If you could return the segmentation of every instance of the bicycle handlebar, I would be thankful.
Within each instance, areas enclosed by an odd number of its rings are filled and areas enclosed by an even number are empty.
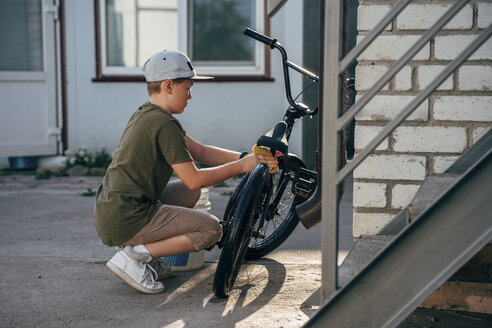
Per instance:
[[[244,30],[244,34],[256,40],[266,44],[267,45],[272,49],[275,47],[275,43],[278,41],[275,39],[273,39],[255,31],[249,28],[247,28]]]
[[[244,29],[244,34],[250,37],[267,45],[272,49],[277,48],[280,52],[282,56],[282,61],[283,67],[285,88],[286,92],[286,96],[289,103],[296,111],[301,113],[302,116],[307,115],[313,115],[317,113],[318,108],[311,110],[305,105],[301,103],[297,103],[292,99],[291,92],[289,73],[288,68],[290,67],[307,77],[312,79],[318,82],[318,77],[314,74],[289,61],[287,57],[287,53],[281,44],[275,39],[268,37],[249,28]]]

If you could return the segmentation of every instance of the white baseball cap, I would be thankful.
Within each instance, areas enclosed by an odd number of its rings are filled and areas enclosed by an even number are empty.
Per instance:
[[[146,81],[149,82],[162,81],[170,79],[213,79],[213,77],[207,76],[198,76],[191,63],[190,59],[182,52],[170,50],[164,50],[151,56],[145,63],[142,68]]]

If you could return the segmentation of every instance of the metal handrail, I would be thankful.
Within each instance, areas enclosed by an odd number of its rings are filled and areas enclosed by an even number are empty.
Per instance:
[[[445,68],[442,72],[427,85],[424,89],[420,91],[410,103],[394,118],[381,130],[379,134],[356,155],[351,162],[344,166],[337,174],[337,183],[342,182],[345,178],[351,172],[369,155],[376,149],[378,145],[406,119],[440,84],[444,81],[475,51],[489,38],[492,32],[492,25],[491,25],[486,29],[461,53],[450,63]]]
[[[355,116],[411,58],[450,21],[469,0],[457,0],[436,23],[432,25],[414,45],[401,56],[375,84],[344,115],[340,116],[339,82],[338,77],[356,58],[408,4],[408,0],[400,0],[390,11],[346,57],[340,59],[340,35],[339,31],[340,23],[341,1],[325,1],[325,18],[323,51],[322,106],[327,109],[323,113],[322,128],[325,134],[322,149],[322,161],[323,173],[321,179],[322,188],[321,203],[321,215],[324,219],[322,226],[322,266],[321,289],[321,303],[325,302],[329,295],[338,289],[338,271],[337,267],[338,245],[338,185],[395,129],[447,78],[477,49],[492,35],[492,24],[486,29],[434,79],[422,90],[415,97],[397,116],[393,118],[373,140],[349,163],[340,169],[339,165],[341,131]]]
[[[361,42],[356,45],[340,62],[339,69],[339,73],[343,73],[347,68],[356,58],[359,55],[375,40],[384,29],[412,0],[399,0],[391,9],[368,33]]]
[[[394,63],[390,67],[380,79],[367,91],[364,94],[343,116],[339,118],[337,125],[339,131],[343,129],[346,125],[350,123],[357,113],[359,113],[362,109],[401,69],[407,63],[443,28],[459,11],[470,0],[457,0],[432,27],[427,30],[419,40]]]

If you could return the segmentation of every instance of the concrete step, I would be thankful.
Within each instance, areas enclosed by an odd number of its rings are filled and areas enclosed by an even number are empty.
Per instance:
[[[492,314],[492,243],[489,243],[466,264],[447,281],[423,302],[420,307],[425,308]],[[387,245],[392,241],[393,236],[387,235],[377,235],[373,236],[367,235],[359,238],[341,265],[338,272],[339,276],[339,283],[340,287],[344,286],[353,278]]]
[[[338,278],[340,287],[344,286],[362,270],[393,238],[393,236],[385,235],[363,235],[358,238],[353,247],[347,255],[338,270]]]
[[[436,200],[445,193],[448,188],[459,179],[460,175],[453,173],[443,173],[441,174],[432,174],[426,177],[426,178],[409,205],[406,207],[399,213],[384,227],[381,230],[378,234],[383,235],[396,235],[415,219]]]
[[[447,281],[432,294],[427,299],[421,306],[427,308],[435,308],[439,309],[463,311],[492,314],[492,243],[489,243]]]
[[[457,181],[460,175],[458,174],[443,173],[445,174],[432,174],[426,177],[424,182],[419,189],[417,193],[409,205],[407,209],[409,222],[413,221],[426,209],[446,191],[453,183]]]

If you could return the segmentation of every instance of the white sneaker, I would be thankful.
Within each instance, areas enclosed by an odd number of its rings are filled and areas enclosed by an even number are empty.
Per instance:
[[[165,287],[161,282],[157,281],[157,273],[149,264],[142,261],[135,260],[128,256],[126,252],[122,249],[120,249],[106,265],[108,269],[132,287],[142,292],[152,294],[164,292]]]
[[[174,275],[174,273],[172,269],[168,267],[166,263],[160,258],[153,258],[150,254],[146,254],[140,253],[134,251],[132,246],[124,246],[123,251],[132,259],[146,263],[151,266],[154,270],[157,275],[156,281],[161,281]]]
[[[174,270],[173,272],[172,268],[168,267],[165,261],[160,258],[153,258],[149,263],[150,266],[156,271],[157,275],[157,281],[161,281],[168,278],[173,276],[174,274]]]

